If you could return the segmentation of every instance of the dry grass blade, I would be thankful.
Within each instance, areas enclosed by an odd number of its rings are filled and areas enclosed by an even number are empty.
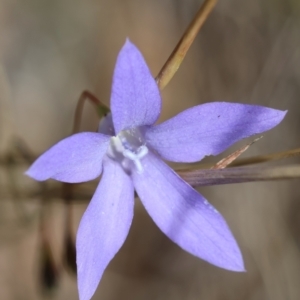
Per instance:
[[[156,79],[158,85],[161,90],[167,85],[177,71],[189,49],[202,26],[215,6],[218,0],[205,0],[203,4],[193,20],[185,32],[166,62],[157,76]]]
[[[179,171],[178,174],[186,181],[194,187],[201,186],[216,185],[238,183],[260,181],[268,181],[300,178],[300,165],[291,165],[289,166],[267,166],[240,167],[224,169],[214,170],[203,170]]]
[[[243,153],[254,143],[262,138],[262,136],[258,138],[257,138],[250,143],[249,143],[226,157],[218,162],[218,163],[211,167],[211,169],[221,169],[225,168],[234,161]]]
[[[242,159],[237,160],[230,165],[233,166],[242,166],[267,162],[288,158],[299,156],[300,156],[300,148],[296,148],[298,149],[294,149],[282,152],[275,153],[266,155],[262,155],[248,158]]]
[[[219,164],[222,164],[222,161],[228,159],[229,163],[227,165],[228,167],[232,167],[245,166],[255,164],[264,163],[282,159],[295,157],[300,156],[300,148],[285,151],[266,155],[261,155],[242,159],[238,159],[230,162],[230,155],[234,156],[237,152],[241,151],[244,147],[248,147],[246,146],[242,147],[242,148],[231,154],[227,157],[220,161],[215,165],[213,165],[209,163],[201,163],[201,162],[193,164],[193,168],[194,170],[203,169],[223,169],[215,167]],[[188,169],[184,168],[184,169],[179,170],[184,172],[186,171],[190,171],[193,169],[189,168]]]

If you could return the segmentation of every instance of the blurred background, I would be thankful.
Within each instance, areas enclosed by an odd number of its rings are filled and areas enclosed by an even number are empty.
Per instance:
[[[137,45],[144,55],[154,75],[158,73],[192,18],[202,4],[202,0],[85,0],[0,0],[0,246],[0,300],[78,299],[75,274],[72,270],[72,247],[67,252],[70,262],[66,264],[66,244],[65,231],[68,212],[59,194],[47,193],[47,189],[62,188],[57,183],[51,182],[41,186],[22,174],[28,166],[23,158],[18,164],[13,163],[10,154],[15,152],[16,138],[22,139],[36,156],[61,139],[70,134],[77,100],[83,90],[87,89],[109,105],[112,73],[117,55],[127,36]],[[134,220],[128,239],[108,268],[93,299],[117,300],[149,299],[221,300],[300,299],[300,199],[299,180],[277,182],[251,183],[209,187],[199,189],[226,218],[242,250],[248,272],[243,274],[222,270],[186,253],[171,242],[160,232],[137,200]],[[162,121],[187,108],[200,103],[220,100],[258,104],[289,111],[284,121],[249,150],[245,156],[288,150],[300,146],[300,18],[300,2],[296,0],[220,0],[216,8],[205,24],[180,69],[171,82],[162,92],[163,106]],[[95,130],[98,120],[92,105],[85,106],[81,130]],[[72,206],[72,233],[74,238],[81,215],[88,202],[75,200]],[[87,199],[92,195],[94,187],[87,190]]]

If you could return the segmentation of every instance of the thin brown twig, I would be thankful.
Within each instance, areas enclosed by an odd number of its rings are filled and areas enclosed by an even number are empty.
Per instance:
[[[73,220],[72,216],[72,212],[73,204],[72,206],[73,192],[73,185],[68,183],[63,183],[62,192],[62,197],[64,201],[65,205],[65,230],[64,243],[65,241],[64,257],[63,258],[68,267],[71,267],[72,272],[76,272],[76,264],[74,240],[73,238],[72,227]],[[90,100],[94,104],[95,104],[97,108],[106,108],[106,106],[95,96],[91,93],[85,89],[82,93],[77,103],[74,119],[72,134],[79,132],[82,114],[84,105],[86,100]],[[108,107],[106,111],[109,111]]]
[[[217,185],[239,183],[253,182],[262,181],[269,181],[300,178],[300,165],[291,165],[289,166],[270,166],[264,167],[258,166],[246,167],[242,167],[228,168],[216,170],[209,169],[199,170],[192,170],[178,171],[179,176],[180,176],[191,185],[195,187],[205,186],[212,185]]]
[[[209,169],[223,169],[230,165],[241,155],[252,145],[257,141],[261,139],[262,137],[262,136],[255,139],[251,142],[246,145],[245,145],[236,151],[232,153],[218,162],[213,166]]]
[[[65,247],[63,255],[64,262],[68,265],[70,257],[68,250],[74,246],[73,236],[72,231],[72,225],[73,221],[72,214],[72,209],[73,189],[73,185],[68,183],[62,183],[62,199],[64,200],[65,208],[65,220],[64,239]],[[72,134],[79,132],[82,114],[84,105],[87,99],[89,100],[98,107],[102,105],[101,101],[91,93],[85,89],[82,93],[77,103],[74,118],[73,125]],[[76,264],[75,259],[74,262]]]
[[[267,166],[263,167],[259,166],[227,168],[216,170],[215,169],[193,170],[184,170],[177,171],[178,175],[181,177],[191,185],[195,187],[217,185],[252,182],[267,181],[288,180],[300,178],[300,164],[292,164],[294,165],[276,166]],[[89,182],[76,186],[72,200],[75,203],[89,201],[96,188],[96,182]],[[48,200],[55,201],[60,200],[62,196],[58,187],[54,187],[48,190]],[[33,199],[42,195],[41,191],[29,193],[27,197]]]
[[[73,134],[79,132],[80,125],[81,121],[82,114],[84,105],[86,100],[90,100],[93,103],[98,106],[103,105],[98,98],[88,91],[84,90],[86,91],[83,91],[77,103],[77,104],[75,112],[73,127],[72,132]]]
[[[244,166],[252,164],[256,164],[261,163],[288,158],[290,158],[300,156],[300,148],[290,150],[266,155],[262,155],[241,159],[237,160],[230,165],[233,166]]]
[[[217,0],[205,0],[203,4],[199,10],[189,26],[184,33],[182,37],[166,62],[157,76],[156,81],[158,85],[161,90],[167,85],[177,71],[199,31],[217,3]]]
[[[288,158],[299,157],[300,155],[300,148],[299,148],[294,149],[265,155],[260,155],[247,158],[239,159],[235,160],[235,161],[230,163],[227,167],[231,168],[229,167],[245,166],[263,163],[279,160]],[[214,164],[208,163],[196,163],[191,166],[192,167],[185,168],[181,168],[180,171],[186,171],[193,170],[193,171],[207,169],[213,168]]]

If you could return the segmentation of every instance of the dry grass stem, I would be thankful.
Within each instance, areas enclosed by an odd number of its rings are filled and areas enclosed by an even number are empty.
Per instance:
[[[167,85],[177,71],[186,55],[188,51],[199,31],[217,3],[217,0],[205,0],[203,4],[198,12],[185,32],[166,62],[157,76],[156,79],[158,85],[161,90]]]

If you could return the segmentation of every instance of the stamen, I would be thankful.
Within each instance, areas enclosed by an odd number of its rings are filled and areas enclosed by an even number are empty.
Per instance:
[[[132,151],[125,149],[127,150],[125,150],[122,152],[124,156],[124,157],[129,158],[129,159],[134,161],[137,160],[138,160],[138,156],[133,152],[130,152]]]
[[[139,148],[139,152],[137,154],[138,158],[140,159],[144,157],[148,152],[148,148],[144,145]]]
[[[140,147],[139,146],[137,153],[135,153],[131,151],[126,149],[122,152],[124,156],[125,157],[131,160],[132,160],[135,165],[139,174],[140,173],[143,171],[142,163],[141,165],[140,159],[144,157],[148,152],[148,148],[144,145]]]

